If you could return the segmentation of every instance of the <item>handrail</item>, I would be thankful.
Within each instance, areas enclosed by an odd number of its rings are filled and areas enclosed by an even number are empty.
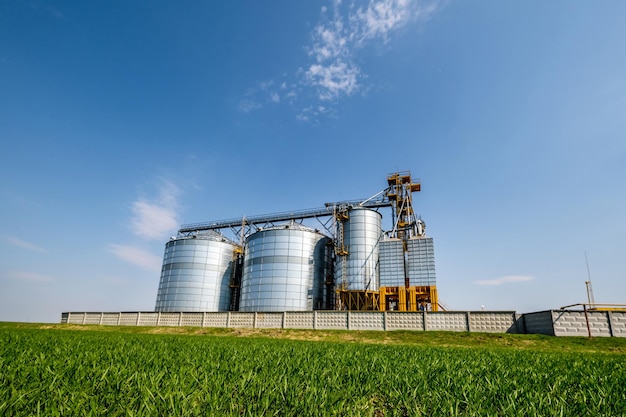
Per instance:
[[[615,308],[626,309],[626,304],[599,303],[578,303],[574,304],[561,307],[559,309],[564,310],[572,307],[576,307],[578,306],[592,310],[605,307],[608,308]]]

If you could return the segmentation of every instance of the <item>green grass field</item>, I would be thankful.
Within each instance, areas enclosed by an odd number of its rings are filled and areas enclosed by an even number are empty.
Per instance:
[[[122,415],[241,415],[440,416],[444,415],[507,416],[626,416],[626,339],[604,339],[560,338],[524,335],[429,332],[371,332],[107,327],[0,323],[0,416],[44,415],[49,416]]]

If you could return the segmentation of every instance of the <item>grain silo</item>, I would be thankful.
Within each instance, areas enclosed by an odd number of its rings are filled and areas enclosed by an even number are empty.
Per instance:
[[[233,256],[237,245],[214,231],[204,231],[185,236],[173,237],[166,245],[160,282],[156,302],[155,311],[166,312],[191,311],[228,311],[230,302],[230,290],[229,286],[233,265]]]
[[[271,227],[252,233],[246,240],[239,310],[244,311],[268,312],[275,311],[308,311],[327,308],[328,302],[325,287],[331,253],[330,239],[319,232],[296,223]]]
[[[342,229],[339,235],[337,244],[341,248],[336,259],[335,272],[335,281],[338,289],[350,291],[362,291],[366,290],[377,291],[379,287],[378,261],[379,257],[379,244],[382,237],[382,217],[380,213],[366,208],[356,207],[346,212],[345,219],[338,225]]]

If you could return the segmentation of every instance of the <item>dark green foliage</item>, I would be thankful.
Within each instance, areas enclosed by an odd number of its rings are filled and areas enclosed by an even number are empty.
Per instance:
[[[157,335],[121,332],[46,330],[0,326],[0,416],[34,415],[57,416],[114,415],[244,415],[438,416],[442,415],[503,416],[620,416],[626,413],[626,356],[621,354],[525,350],[517,348],[450,347],[302,341],[256,337]]]

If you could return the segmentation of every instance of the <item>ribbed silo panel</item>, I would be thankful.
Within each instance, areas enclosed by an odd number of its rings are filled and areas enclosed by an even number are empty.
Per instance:
[[[405,284],[404,267],[404,254],[402,241],[398,239],[389,239],[380,242],[380,287],[389,287],[404,286]]]
[[[430,237],[410,239],[407,243],[407,268],[411,286],[424,286],[429,285],[431,286],[436,285],[435,265],[433,239]]]

